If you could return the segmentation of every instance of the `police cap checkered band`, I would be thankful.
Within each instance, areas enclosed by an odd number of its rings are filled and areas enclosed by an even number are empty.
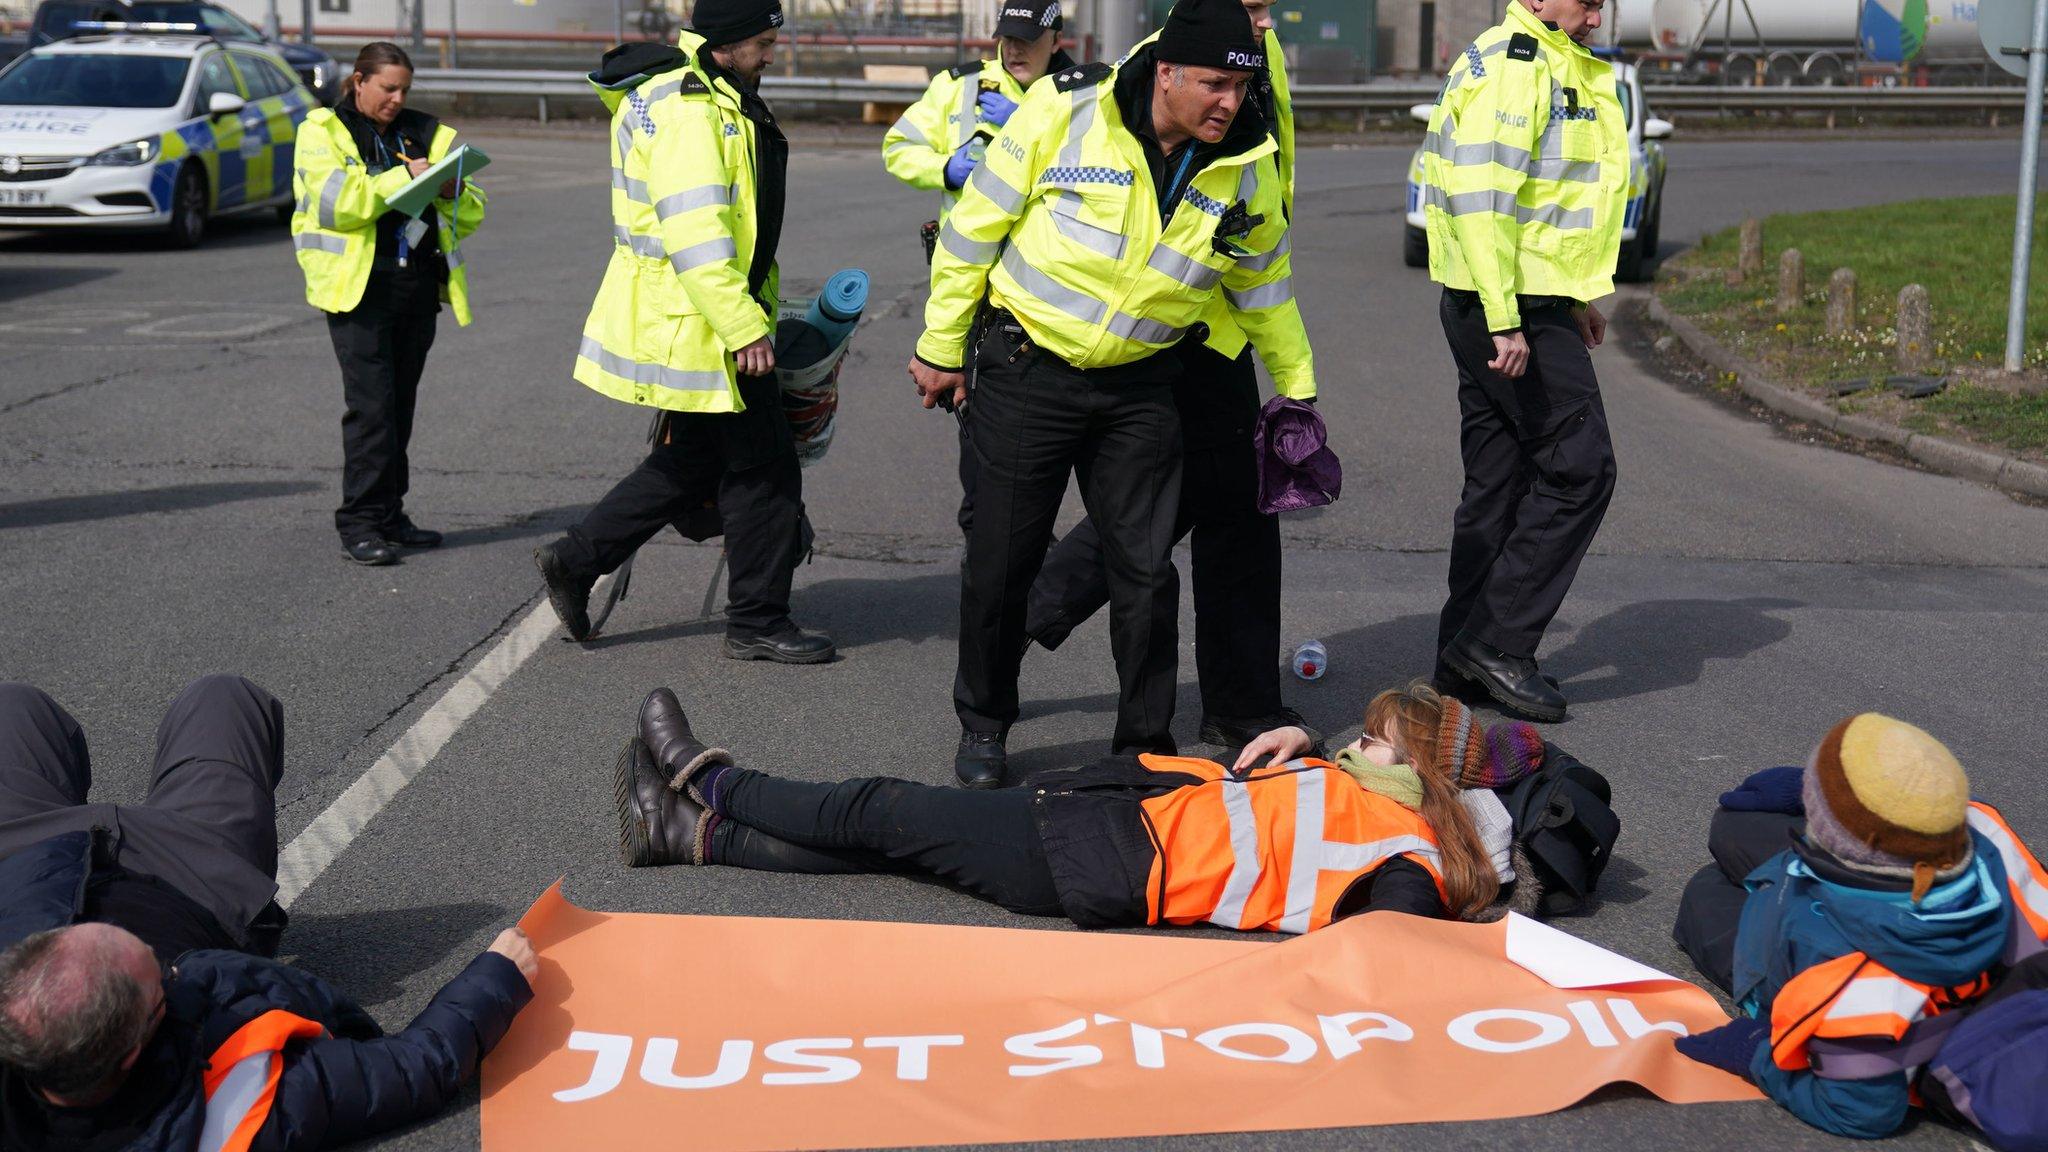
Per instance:
[[[999,0],[995,35],[1033,41],[1046,32],[1059,32],[1064,26],[1061,0]]]

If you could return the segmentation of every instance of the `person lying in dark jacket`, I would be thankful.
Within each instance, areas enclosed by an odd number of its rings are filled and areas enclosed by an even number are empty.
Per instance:
[[[445,1108],[530,998],[536,960],[523,934],[508,928],[402,1031],[390,1037],[353,1001],[314,976],[250,953],[273,946],[284,917],[274,904],[276,853],[272,792],[282,772],[282,709],[274,697],[243,678],[218,676],[195,681],[174,701],[158,734],[157,764],[148,797],[139,805],[86,803],[91,778],[82,730],[51,698],[25,685],[0,684],[0,1148],[61,1152],[189,1152],[214,1132],[222,1152],[274,1152],[332,1146],[424,1119]]]
[[[1232,768],[1188,756],[1111,757],[1088,767],[1037,774],[1019,787],[991,790],[947,789],[884,776],[816,784],[734,767],[729,753],[698,741],[674,693],[660,688],[649,696],[616,771],[622,854],[629,866],[695,863],[814,874],[925,872],[1021,914],[1066,916],[1090,928],[1205,923],[1236,929],[1305,933],[1360,912],[1382,910],[1445,918],[1481,918],[1513,872],[1508,815],[1491,791],[1464,785],[1488,777],[1491,755],[1527,757],[1542,741],[1506,727],[1489,740],[1463,706],[1421,684],[1377,696],[1366,712],[1366,735],[1328,760],[1311,757],[1316,739],[1302,727],[1282,727],[1254,739]]]

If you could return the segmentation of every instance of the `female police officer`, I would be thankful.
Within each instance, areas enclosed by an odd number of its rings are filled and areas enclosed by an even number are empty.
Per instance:
[[[342,370],[345,394],[343,499],[335,523],[348,556],[363,565],[396,563],[398,548],[432,548],[441,542],[441,534],[416,527],[402,510],[408,483],[407,454],[418,386],[442,301],[448,302],[461,326],[471,322],[459,242],[477,228],[485,210],[483,192],[465,181],[450,178],[417,221],[386,209],[386,200],[454,148],[457,133],[431,116],[404,107],[414,71],[405,51],[382,41],[362,48],[335,108],[314,110],[297,131],[293,241],[312,305],[328,313],[329,330]]]

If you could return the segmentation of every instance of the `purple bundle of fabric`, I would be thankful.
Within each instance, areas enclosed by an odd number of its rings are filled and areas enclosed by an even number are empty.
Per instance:
[[[1260,512],[1269,514],[1330,504],[1341,496],[1342,479],[1340,461],[1327,443],[1327,429],[1314,406],[1278,395],[1263,407],[1254,430],[1260,457],[1258,499]]]

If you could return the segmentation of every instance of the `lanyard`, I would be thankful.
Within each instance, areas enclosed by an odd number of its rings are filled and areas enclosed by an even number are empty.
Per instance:
[[[1190,141],[1185,147],[1183,158],[1171,181],[1168,186],[1166,199],[1162,201],[1161,208],[1162,225],[1168,221],[1181,196],[1182,185],[1196,150],[1194,142]]]
[[[406,227],[401,225],[397,232],[397,264],[401,269],[408,266],[411,246]],[[385,143],[382,133],[373,133],[373,138],[376,144],[380,162],[387,169],[394,166],[393,157]]]

